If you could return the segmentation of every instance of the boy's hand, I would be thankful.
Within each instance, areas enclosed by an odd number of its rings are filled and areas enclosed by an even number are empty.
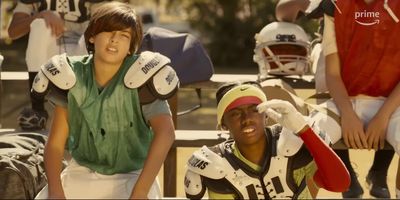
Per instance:
[[[58,38],[65,32],[64,21],[60,16],[52,11],[50,11],[46,10],[39,13],[39,17],[44,19],[48,28],[51,29],[53,36],[56,36],[54,37]]]
[[[270,117],[284,127],[292,131],[296,134],[298,134],[307,124],[306,120],[304,119],[303,115],[300,114],[293,105],[286,101],[275,99],[259,104],[257,107],[259,113],[264,112]]]
[[[368,145],[366,136],[364,130],[363,123],[359,118],[356,113],[352,110],[350,112],[346,113],[342,112],[341,115],[341,125],[342,135],[345,145],[350,148],[359,149],[364,149],[368,148]]]
[[[368,149],[376,149],[374,150],[383,149],[384,147],[386,138],[386,134],[388,127],[388,126],[390,119],[386,117],[379,116],[375,115],[368,124],[365,131],[367,139],[368,145]]]

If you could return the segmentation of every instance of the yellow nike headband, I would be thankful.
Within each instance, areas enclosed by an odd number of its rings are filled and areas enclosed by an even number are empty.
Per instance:
[[[263,102],[267,101],[266,97],[263,91],[259,88],[255,86],[251,85],[241,85],[234,87],[230,90],[223,96],[218,104],[217,109],[217,121],[219,127],[221,124],[222,117],[224,113],[237,107],[242,105],[251,104],[255,104],[257,105]]]

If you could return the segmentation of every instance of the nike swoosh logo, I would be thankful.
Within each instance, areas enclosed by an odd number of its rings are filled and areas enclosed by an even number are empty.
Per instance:
[[[240,91],[244,91],[248,89],[250,87],[245,87],[247,88],[240,88]]]

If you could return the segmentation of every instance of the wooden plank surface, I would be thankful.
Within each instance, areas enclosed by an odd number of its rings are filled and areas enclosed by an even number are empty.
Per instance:
[[[27,80],[29,79],[28,72],[24,71],[18,71],[14,72],[4,71],[5,72],[0,72],[0,76],[1,80]]]
[[[264,80],[259,80],[259,79],[258,75],[254,74],[215,74],[209,79],[211,80],[199,82],[180,86],[183,88],[191,88],[212,89],[216,89],[225,83],[233,81],[244,80],[257,81],[259,82]],[[305,75],[301,77],[297,76],[276,77],[272,76],[267,78],[268,79],[280,79],[286,82],[290,85],[295,89],[314,89],[315,87],[314,76],[310,75]]]

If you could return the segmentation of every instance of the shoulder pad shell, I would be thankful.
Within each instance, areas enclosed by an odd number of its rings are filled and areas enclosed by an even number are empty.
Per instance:
[[[278,138],[277,150],[277,154],[282,156],[286,156],[286,157],[295,155],[300,149],[302,147],[303,143],[303,142],[300,137],[297,136],[292,133],[293,132],[285,128],[282,128],[279,139]]]
[[[56,86],[61,89],[66,90],[70,89],[71,88],[75,85],[76,81],[76,76],[68,62],[66,54],[63,54],[59,55],[53,56],[47,64],[41,66],[41,70],[46,77]]]
[[[227,160],[223,158],[219,155],[212,151],[208,148],[208,147],[204,146],[202,148],[194,152],[190,158],[187,163],[188,169],[192,171],[193,172],[212,179],[220,179],[226,176],[227,172],[228,169],[231,168],[230,165]]]
[[[165,56],[158,53],[147,51],[145,51],[140,54],[138,59],[134,62],[127,72],[124,78],[124,82],[127,87],[133,89],[133,88],[137,88],[141,86],[145,83],[157,72],[163,67],[169,63],[170,63],[170,59]]]
[[[49,82],[49,79],[44,75],[42,71],[39,71],[37,75],[36,75],[34,80],[32,84],[32,90],[38,93],[43,93],[47,90]]]
[[[153,84],[154,88],[158,95],[163,97],[167,96],[169,97],[172,92],[179,87],[179,80],[177,75],[174,69],[168,65],[164,67],[153,77]]]

